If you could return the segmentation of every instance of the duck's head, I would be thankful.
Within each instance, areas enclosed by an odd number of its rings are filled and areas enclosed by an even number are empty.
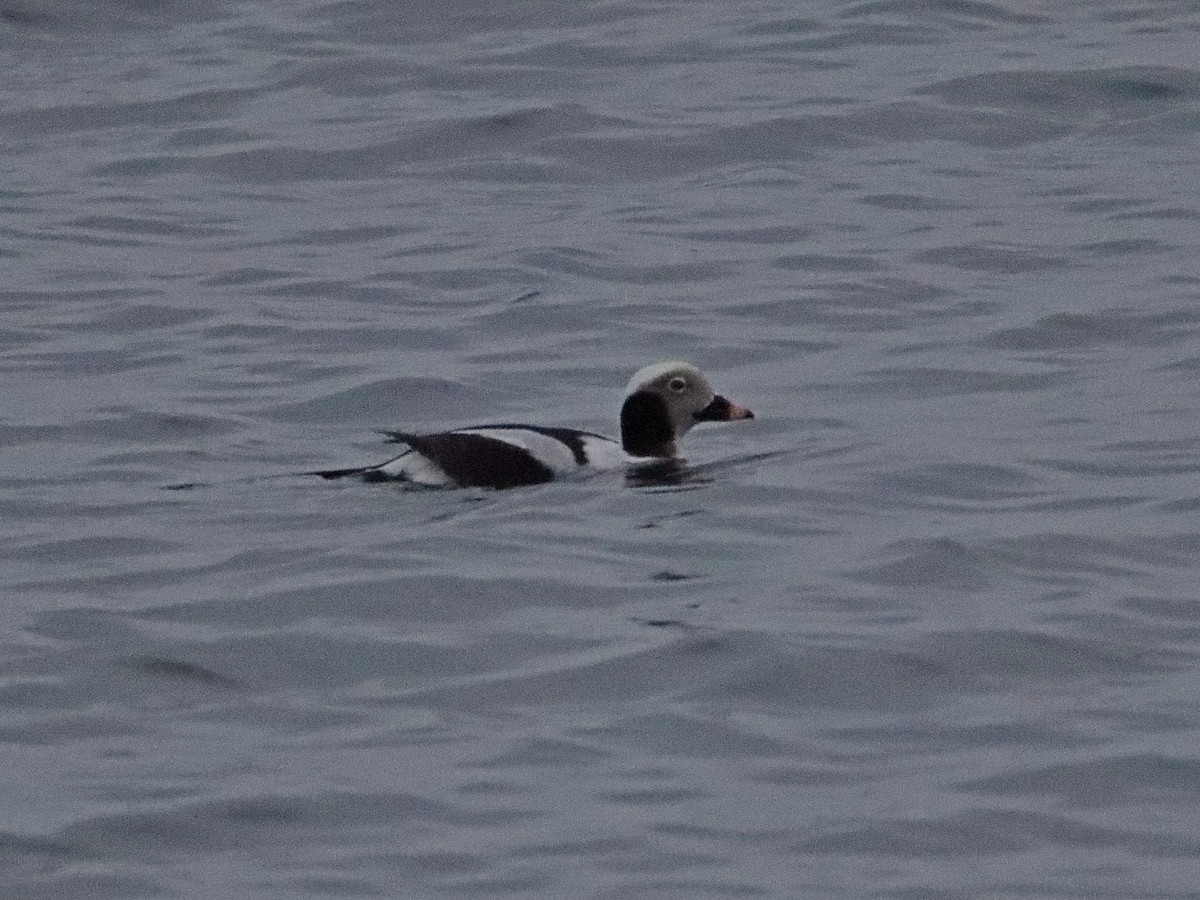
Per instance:
[[[705,375],[693,366],[685,362],[671,361],[648,366],[638,371],[630,381],[620,415],[622,442],[625,451],[633,456],[671,458],[676,455],[676,441],[700,421],[729,421],[754,418],[753,413],[715,393]]]

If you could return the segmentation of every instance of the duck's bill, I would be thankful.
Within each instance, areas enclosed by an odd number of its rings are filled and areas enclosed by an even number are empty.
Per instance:
[[[710,403],[695,415],[696,421],[729,421],[754,418],[753,412],[732,402],[720,395],[715,395]]]

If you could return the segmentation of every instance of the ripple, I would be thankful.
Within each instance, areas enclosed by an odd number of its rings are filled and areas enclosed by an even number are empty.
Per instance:
[[[1106,807],[1110,805],[1167,801],[1175,803],[1193,802],[1200,789],[1200,764],[1193,758],[1175,757],[1157,753],[1135,753],[1119,757],[1064,764],[972,781],[960,785],[960,789],[1007,796],[1029,795],[1050,796],[1083,807]]]
[[[912,856],[1009,855],[1042,845],[1062,848],[1101,847],[1137,854],[1187,853],[1200,844],[1190,840],[1149,834],[1133,829],[1091,825],[1065,816],[1012,811],[988,810],[966,812],[916,821],[892,820],[859,828],[833,832],[799,843],[795,849],[804,853],[873,854],[907,857]]]
[[[1038,112],[1061,119],[1072,118],[1087,122],[1099,111],[1111,117],[1141,118],[1147,114],[1147,107],[1170,105],[1194,100],[1200,93],[1200,74],[1189,70],[1169,67],[1142,66],[1120,68],[1031,72],[999,72],[951,79],[926,88],[923,92],[957,103]]]
[[[1064,384],[1070,378],[1063,372],[1050,372],[1015,374],[989,371],[915,367],[907,368],[878,369],[868,373],[869,378],[847,385],[842,389],[849,393],[869,395],[893,395],[907,398],[967,395],[986,393],[1035,393]]]
[[[1111,344],[1127,346],[1161,346],[1188,336],[1196,330],[1197,318],[1189,309],[1176,312],[1146,314],[1123,310],[1112,310],[1092,313],[1055,313],[1041,318],[1032,326],[1005,329],[992,333],[981,343],[985,346],[1027,351],[1088,349]]]

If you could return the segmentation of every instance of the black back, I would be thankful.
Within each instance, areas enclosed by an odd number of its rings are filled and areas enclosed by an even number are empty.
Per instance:
[[[622,444],[627,453],[635,456],[674,457],[674,435],[666,402],[661,396],[645,391],[637,391],[626,398],[621,410],[620,417]]]
[[[577,464],[586,465],[589,461],[587,457],[583,442],[583,437],[592,437],[607,441],[609,439],[595,433],[567,428],[529,425],[525,424],[494,424],[480,427],[487,428],[524,430],[537,433],[557,440],[565,445],[571,452]]]
[[[388,432],[389,436],[395,441],[407,444],[441,468],[456,484],[466,487],[506,488],[543,483],[553,480],[554,471],[532,456],[528,451],[503,441],[483,435],[468,433],[446,432],[424,435]]]

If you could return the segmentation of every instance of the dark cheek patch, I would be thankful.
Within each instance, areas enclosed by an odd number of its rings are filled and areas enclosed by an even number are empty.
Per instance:
[[[648,392],[640,391],[629,396],[623,404],[620,415],[622,442],[625,451],[636,456],[671,456],[674,436],[666,403],[662,397]]]

